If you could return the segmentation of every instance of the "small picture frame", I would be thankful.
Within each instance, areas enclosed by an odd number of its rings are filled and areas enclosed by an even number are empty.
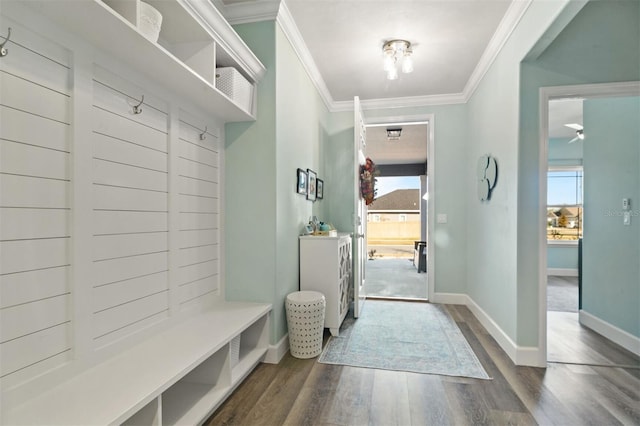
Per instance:
[[[309,200],[314,201],[316,200],[317,182],[317,173],[312,170],[307,168],[307,194],[306,198]]]
[[[316,195],[317,199],[323,199],[323,191],[324,181],[320,179],[317,179],[316,182]]]
[[[298,168],[296,173],[297,175],[296,188],[296,192],[299,194],[306,195],[307,193],[307,173],[302,169]]]

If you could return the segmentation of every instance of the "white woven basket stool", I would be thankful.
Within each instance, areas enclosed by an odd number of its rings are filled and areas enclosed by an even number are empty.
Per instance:
[[[292,356],[305,359],[317,356],[322,352],[323,333],[326,301],[323,294],[315,291],[299,291],[289,294],[286,298],[286,312],[289,334],[289,345]]]

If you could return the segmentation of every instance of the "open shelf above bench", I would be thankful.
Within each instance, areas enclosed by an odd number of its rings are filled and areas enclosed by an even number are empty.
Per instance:
[[[32,0],[27,3],[43,14],[81,37],[90,44],[101,49],[126,63],[146,77],[187,98],[206,111],[226,122],[250,121],[255,119],[255,99],[251,99],[250,105],[241,105],[216,88],[215,80],[216,66],[233,66],[254,88],[265,72],[265,68],[210,2],[186,0],[147,0],[163,14],[162,29],[157,43],[146,38],[138,28],[140,0],[55,0]]]

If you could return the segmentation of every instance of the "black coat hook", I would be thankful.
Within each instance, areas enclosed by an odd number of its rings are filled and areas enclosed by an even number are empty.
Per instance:
[[[0,57],[3,57],[7,55],[9,50],[4,47],[9,40],[11,35],[11,27],[9,27],[7,36],[2,44],[0,44]]]
[[[206,134],[208,126],[205,126],[205,128],[203,132],[199,135],[199,139],[201,140],[205,140],[206,138]]]

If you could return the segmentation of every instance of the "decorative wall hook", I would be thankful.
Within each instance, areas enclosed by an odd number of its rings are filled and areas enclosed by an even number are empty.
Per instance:
[[[142,113],[142,109],[141,107],[144,102],[144,95],[142,95],[142,97],[139,103],[139,104],[133,106],[133,114],[137,115]]]
[[[207,126],[205,126],[205,128],[203,132],[199,135],[199,139],[201,140],[205,140],[206,138]]]
[[[0,57],[3,57],[7,55],[9,50],[4,47],[9,40],[11,35],[11,27],[9,27],[7,36],[2,44],[0,44]]]

